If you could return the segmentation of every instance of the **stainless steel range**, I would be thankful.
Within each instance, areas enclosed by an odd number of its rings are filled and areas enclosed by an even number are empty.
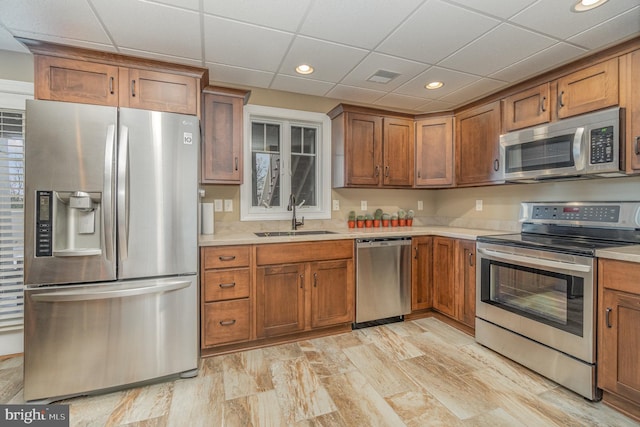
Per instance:
[[[640,202],[526,202],[521,205],[522,234],[477,237],[476,341],[592,400],[598,400],[600,396],[596,387],[596,311],[597,277],[595,252],[599,249],[640,243]]]

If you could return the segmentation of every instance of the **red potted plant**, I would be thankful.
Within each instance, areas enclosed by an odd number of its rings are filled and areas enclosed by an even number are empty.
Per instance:
[[[389,227],[390,219],[390,215],[387,213],[383,213],[382,216],[382,227]]]
[[[408,226],[412,226],[414,215],[414,211],[412,210],[408,210],[410,211],[407,211],[406,225]]]
[[[397,227],[398,225],[398,215],[394,213],[391,217],[391,226],[393,227]]]
[[[374,213],[373,227],[375,228],[379,228],[381,224],[382,218],[383,213],[381,209],[376,209],[376,210]]]
[[[365,224],[365,219],[364,215],[358,215],[357,217],[356,224],[357,228],[363,228]]]
[[[398,220],[399,226],[405,226],[406,224],[406,212],[402,209],[401,208],[398,212]]]
[[[371,228],[373,225],[373,216],[370,214],[366,214],[365,219],[365,227],[367,228]]]
[[[352,229],[355,228],[356,222],[356,216],[354,211],[350,211],[348,217],[348,228]]]

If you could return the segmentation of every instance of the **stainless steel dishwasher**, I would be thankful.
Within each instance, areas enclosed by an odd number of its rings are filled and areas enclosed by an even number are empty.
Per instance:
[[[411,237],[388,237],[386,238],[364,238],[356,240],[357,275],[356,288],[356,321],[353,328],[363,327],[403,320],[403,316],[411,311]]]

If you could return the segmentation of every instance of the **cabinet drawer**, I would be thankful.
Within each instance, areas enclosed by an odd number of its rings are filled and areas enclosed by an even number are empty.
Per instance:
[[[222,246],[220,247],[210,247],[204,248],[203,263],[204,269],[221,268],[244,267],[249,265],[250,254],[250,250],[248,246]]]
[[[205,302],[244,298],[249,297],[249,290],[250,276],[249,269],[237,269],[233,270],[210,270],[204,272],[204,298]]]
[[[631,293],[640,294],[640,264],[632,262],[604,259],[600,259],[598,267],[599,285],[605,288],[617,290]]]
[[[337,259],[347,259],[353,257],[353,240],[336,240],[334,241],[292,243],[259,245],[256,249],[256,265],[266,265],[318,261]]]
[[[245,341],[249,339],[250,335],[250,308],[249,299],[236,300],[208,303],[204,305],[203,322],[203,346],[205,347],[240,341]]]

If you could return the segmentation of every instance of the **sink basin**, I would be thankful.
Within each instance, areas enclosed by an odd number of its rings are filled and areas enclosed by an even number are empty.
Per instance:
[[[318,235],[331,234],[335,234],[335,232],[323,230],[307,230],[295,231],[286,231],[264,232],[259,232],[253,233],[259,237],[272,237],[287,236],[310,235]]]

